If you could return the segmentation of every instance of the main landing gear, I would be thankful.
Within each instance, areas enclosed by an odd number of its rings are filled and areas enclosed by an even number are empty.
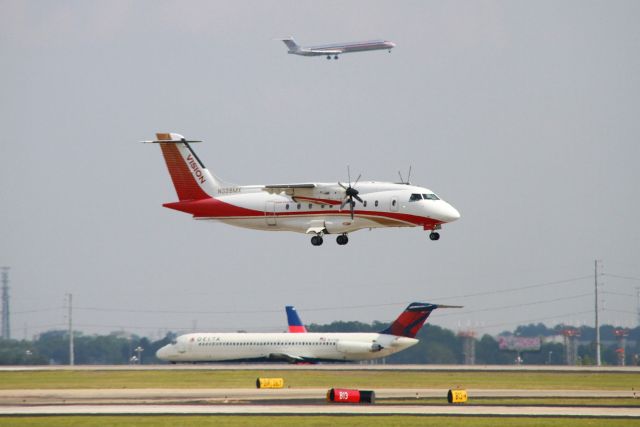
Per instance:
[[[429,237],[432,241],[436,241],[439,240],[440,236],[440,234],[439,233],[434,231],[430,233]]]
[[[323,244],[323,237],[320,235],[314,235],[311,239],[311,244],[314,246],[319,246]],[[349,240],[347,235],[346,234],[342,234],[337,236],[336,241],[338,245],[345,245],[347,244]]]
[[[336,241],[338,245],[346,245],[348,242],[348,236],[345,234],[337,236]]]
[[[331,55],[327,55],[327,59],[329,60],[331,59]],[[338,59],[338,55],[335,55],[334,58],[336,60]]]

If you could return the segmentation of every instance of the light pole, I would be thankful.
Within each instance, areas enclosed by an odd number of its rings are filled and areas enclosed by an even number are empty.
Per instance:
[[[141,364],[142,363],[141,354],[144,350],[141,346],[139,346],[133,350],[137,353],[137,364]]]

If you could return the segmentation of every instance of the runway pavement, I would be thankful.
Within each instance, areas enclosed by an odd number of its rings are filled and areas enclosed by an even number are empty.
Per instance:
[[[498,406],[474,406],[470,405],[448,406],[400,405],[356,405],[334,404],[302,405],[231,405],[108,405],[18,406],[0,406],[0,416],[13,415],[31,416],[54,415],[191,415],[222,415],[231,414],[254,415],[386,415],[472,416],[573,417],[640,418],[640,408],[580,407]]]
[[[0,406],[9,405],[63,405],[80,404],[165,403],[193,403],[197,402],[202,404],[239,402],[252,403],[263,401],[277,401],[284,403],[307,400],[316,402],[324,400],[328,388],[245,389],[235,388],[231,389],[61,389],[45,390],[41,389],[7,390],[0,391]],[[470,398],[476,397],[549,398],[635,398],[635,391],[610,390],[535,390],[513,389],[466,389]],[[408,389],[388,388],[375,389],[376,397],[380,399],[391,398],[414,398],[441,397],[445,403],[448,389],[412,388]]]
[[[478,371],[485,372],[490,371],[559,372],[603,372],[640,373],[640,366],[576,366],[554,365],[402,365],[380,364],[317,364],[313,365],[303,364],[282,364],[278,363],[258,364],[244,363],[246,364],[181,364],[135,365],[78,365],[70,366],[66,365],[12,366],[0,366],[0,371],[35,371],[70,370],[139,370],[143,371],[152,370],[259,370],[263,371],[272,370],[317,370],[340,371],[358,370],[385,371],[422,371],[426,372],[449,371]]]

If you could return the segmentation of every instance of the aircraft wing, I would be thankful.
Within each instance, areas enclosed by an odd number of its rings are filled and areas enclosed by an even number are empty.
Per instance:
[[[282,360],[286,361],[290,363],[303,362],[307,360],[302,357],[298,356],[284,353],[273,353],[269,354],[268,358],[274,360]]]
[[[283,192],[290,196],[295,200],[317,204],[340,204],[344,194],[344,190],[336,184],[300,183],[295,183],[293,184],[287,184],[265,185],[263,190],[273,194],[278,194]]]
[[[341,54],[345,51],[342,49],[309,49],[309,52],[320,54],[325,54],[330,55],[337,54]]]

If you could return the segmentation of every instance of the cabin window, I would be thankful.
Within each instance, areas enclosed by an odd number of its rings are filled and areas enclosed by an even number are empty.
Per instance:
[[[439,200],[439,197],[436,195],[432,193],[430,194],[423,194],[424,198],[424,199],[431,200]]]
[[[368,201],[364,200],[363,205],[365,208],[367,206],[367,202]]]
[[[377,206],[378,208],[378,200],[376,200],[374,204],[376,208]]]
[[[310,209],[312,209],[312,205],[310,202],[308,205],[309,210]]]
[[[286,206],[286,210],[290,209],[289,208],[289,204],[287,202]]]
[[[297,205],[297,209],[300,210],[301,209],[301,205],[299,202]]]
[[[396,204],[396,200],[392,200],[392,206],[394,206],[395,208]]]
[[[321,208],[324,209],[325,207],[325,205],[323,204],[321,204]]]
[[[415,201],[422,200],[422,195],[417,193],[413,193],[415,194],[411,194],[409,201],[411,202]]]

